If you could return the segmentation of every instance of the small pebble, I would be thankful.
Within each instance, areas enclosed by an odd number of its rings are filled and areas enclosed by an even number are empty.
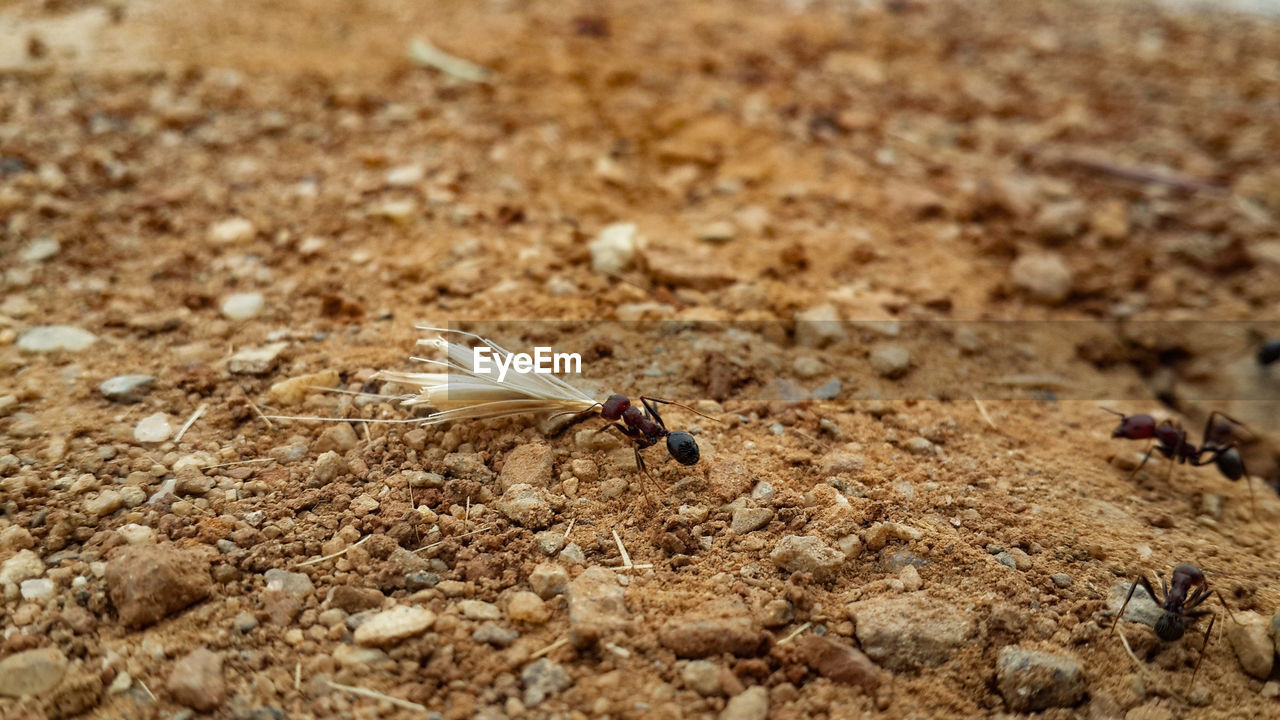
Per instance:
[[[1010,266],[1010,280],[1014,286],[1025,291],[1034,299],[1047,304],[1057,304],[1068,298],[1073,288],[1074,273],[1059,253],[1044,251],[1033,251],[1020,255]]]
[[[240,374],[261,375],[270,372],[277,364],[282,353],[289,345],[285,342],[279,342],[260,347],[247,348],[240,351],[231,357],[228,363],[228,369],[233,374]]]
[[[1001,650],[998,657],[996,678],[999,691],[1010,708],[1016,712],[1032,712],[1054,707],[1072,707],[1084,697],[1086,685],[1082,669],[1077,661],[1072,658],[1057,654],[1028,650],[1013,646],[1007,646]]]
[[[251,221],[243,218],[230,218],[213,224],[208,229],[208,239],[212,242],[218,244],[228,244],[244,242],[252,239],[256,233],[255,227]]]
[[[910,368],[912,363],[910,351],[907,347],[893,343],[877,343],[871,350],[868,356],[868,361],[872,369],[878,374],[887,378],[895,378],[904,375]]]
[[[265,300],[261,293],[235,293],[224,298],[220,306],[220,310],[223,316],[231,320],[238,321],[248,320],[258,316],[264,310]]]
[[[159,443],[169,439],[174,431],[168,415],[162,412],[158,412],[141,419],[134,428],[134,439],[141,443]]]
[[[52,598],[54,594],[54,585],[53,581],[47,578],[33,578],[22,582],[20,588],[20,592],[23,599],[37,601],[41,602]]]
[[[98,387],[100,393],[109,400],[114,402],[131,403],[140,401],[153,387],[156,378],[149,375],[141,374],[126,375],[116,376],[102,382]]]
[[[32,328],[20,336],[17,343],[20,351],[38,353],[64,351],[69,352],[78,352],[86,349],[96,342],[96,335],[85,330],[67,325],[51,325]]]
[[[608,275],[620,272],[630,265],[638,249],[637,226],[631,223],[619,223],[605,227],[588,246],[592,259],[592,267],[595,273]]]
[[[1051,580],[1054,584],[1056,586],[1060,588],[1069,588],[1073,583],[1073,577],[1064,573],[1056,573],[1051,576]]]
[[[719,716],[719,720],[766,720],[769,715],[769,698],[768,691],[763,686],[755,685],[730,699]]]

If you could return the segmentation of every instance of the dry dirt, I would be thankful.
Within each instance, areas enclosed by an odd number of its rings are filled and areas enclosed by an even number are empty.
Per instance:
[[[0,662],[31,663],[30,650],[56,647],[69,664],[35,672],[36,695],[0,698],[0,716],[189,717],[385,717],[988,717],[1015,713],[995,670],[1002,647],[1016,645],[1078,660],[1084,688],[1046,718],[1278,717],[1277,683],[1248,675],[1219,622],[1192,688],[1200,632],[1163,646],[1142,624],[1123,624],[1136,658],[1111,633],[1107,594],[1139,572],[1165,577],[1181,561],[1200,566],[1232,611],[1270,618],[1280,605],[1279,370],[1255,365],[1259,343],[1280,336],[1280,24],[1244,16],[1171,14],[1141,3],[997,2],[141,2],[13,0],[0,8],[0,196],[4,295],[0,318],[0,562],[15,570],[3,593]],[[720,423],[672,408],[667,423],[696,433],[704,458],[688,469],[646,450],[657,483],[642,484],[629,447],[580,432],[598,420],[544,438],[531,418],[442,427],[268,420],[267,415],[408,419],[392,400],[272,386],[292,377],[341,391],[383,392],[374,370],[408,368],[418,322],[469,324],[514,350],[545,344],[584,354],[583,388],[688,402]],[[1247,422],[1251,487],[1204,469],[1153,462],[1129,480],[1141,443],[1109,438],[1116,421],[1098,406],[1177,419],[1194,431],[1215,408]],[[361,609],[425,607],[435,622],[379,651],[356,649]],[[617,273],[596,269],[589,243],[612,223],[635,223],[643,246]],[[154,541],[179,553],[174,581],[203,600],[126,597],[161,574],[139,560]],[[787,535],[809,536],[849,554],[836,569],[779,567],[773,553]],[[472,83],[410,60],[413,37],[491,69],[487,82]],[[72,325],[97,337],[86,350],[34,353],[19,349],[32,327]],[[504,485],[541,484],[549,516],[507,518]],[[131,372],[155,377],[136,404],[105,399],[98,383]],[[283,342],[261,373],[232,372],[239,351]],[[264,307],[248,320],[226,317],[225,299],[260,292]],[[177,440],[139,441],[138,422],[160,412],[167,420]],[[550,566],[567,569],[577,610],[543,582]],[[306,573],[313,587],[266,588],[271,568]],[[908,627],[889,622],[889,655],[872,649],[874,625],[906,613]],[[822,662],[820,635],[848,667]],[[590,592],[623,593],[625,603],[589,602]],[[416,703],[365,698],[334,683]]]

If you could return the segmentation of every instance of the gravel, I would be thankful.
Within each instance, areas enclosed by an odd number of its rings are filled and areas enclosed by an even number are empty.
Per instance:
[[[572,679],[562,666],[546,658],[541,658],[527,666],[521,674],[521,681],[524,688],[523,699],[526,706],[532,708],[536,707],[549,697],[566,689],[572,685]]]
[[[54,689],[61,681],[68,668],[68,660],[61,650],[55,647],[47,647],[12,654],[0,661],[0,695],[11,697],[32,696],[42,696]]]
[[[855,624],[856,635],[862,650],[877,663],[892,670],[914,670],[947,662],[954,652],[971,639],[978,629],[970,610],[917,592],[907,596],[873,598],[850,604],[847,609]]]
[[[742,535],[765,527],[774,518],[774,512],[767,508],[751,508],[741,507],[734,510],[730,527],[735,534]]]
[[[423,634],[435,623],[436,617],[432,611],[418,606],[398,606],[393,608],[374,614],[357,627],[354,634],[354,640],[356,644],[367,647],[384,647],[396,644],[408,638]]]
[[[1017,712],[1032,712],[1054,707],[1072,707],[1083,698],[1086,688],[1084,675],[1079,664],[1074,658],[1051,653],[1028,650],[1013,646],[1001,648],[997,662],[997,686],[1008,707]]]
[[[896,378],[906,374],[912,366],[912,357],[909,349],[905,346],[894,343],[882,343],[874,345],[868,355],[868,361],[873,371],[882,377],[891,378]]]
[[[141,419],[136,425],[133,432],[134,439],[140,443],[146,443],[153,444],[163,442],[172,436],[174,429],[167,414],[162,412],[158,412]]]
[[[265,307],[265,299],[261,293],[237,293],[226,296],[221,303],[219,308],[222,315],[228,319],[235,321],[247,321],[260,315]]]
[[[570,630],[577,641],[576,645],[593,642],[600,637],[614,631],[625,628],[630,623],[630,616],[626,606],[624,590],[620,584],[616,573],[601,567],[594,566],[587,569],[568,585],[567,593]]]
[[[1020,255],[1010,266],[1010,282],[1016,287],[1025,291],[1035,300],[1048,304],[1057,304],[1066,299],[1072,291],[1074,283],[1074,273],[1060,254],[1047,251],[1033,251]]]
[[[107,564],[105,578],[109,597],[123,623],[131,627],[140,627],[152,624],[169,615],[205,599],[213,589],[207,562],[201,554],[166,545],[140,545],[126,547]]]
[[[636,225],[631,223],[618,223],[605,227],[588,245],[592,260],[592,268],[597,274],[611,275],[624,271],[632,262],[640,245]]]
[[[136,403],[143,399],[153,388],[155,381],[155,377],[145,374],[130,374],[116,376],[102,382],[98,387],[99,392],[110,401],[123,403]]]
[[[63,325],[50,325],[32,328],[21,335],[17,343],[19,350],[32,353],[43,353],[63,351],[70,352],[79,352],[88,348],[96,342],[97,338],[93,333],[76,327]]]
[[[820,537],[787,535],[779,541],[769,556],[774,565],[790,573],[803,572],[811,574],[816,581],[822,582],[834,578],[846,560],[844,553],[828,546]]]
[[[227,691],[223,673],[223,663],[222,656],[205,648],[197,648],[178,660],[170,673],[166,686],[172,698],[177,702],[201,712],[209,712],[221,706],[226,701]]]
[[[760,686],[754,686],[730,699],[719,716],[719,720],[766,720],[769,715],[769,698],[767,690]]]
[[[1234,650],[1242,668],[1250,675],[1260,680],[1266,680],[1271,674],[1276,653],[1275,644],[1268,619],[1253,611],[1239,611],[1235,613],[1235,622],[1228,620],[1226,624],[1225,635]]]

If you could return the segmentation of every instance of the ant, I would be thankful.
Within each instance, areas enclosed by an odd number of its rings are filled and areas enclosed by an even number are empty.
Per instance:
[[[1204,428],[1201,445],[1197,446],[1188,439],[1188,432],[1172,420],[1166,419],[1157,424],[1153,417],[1147,414],[1127,415],[1108,408],[1101,408],[1121,417],[1120,423],[1112,432],[1112,438],[1139,439],[1154,439],[1155,443],[1149,448],[1143,459],[1129,476],[1130,481],[1157,450],[1170,460],[1169,474],[1175,464],[1185,463],[1195,467],[1214,464],[1222,475],[1233,482],[1247,476],[1243,459],[1239,452],[1234,427],[1246,428],[1243,423],[1218,411],[1211,412]],[[1252,506],[1257,510],[1251,482],[1249,488]]]
[[[1173,642],[1182,638],[1188,628],[1193,625],[1202,617],[1211,616],[1191,680],[1192,684],[1204,655],[1217,616],[1212,610],[1199,608],[1211,593],[1216,595],[1234,622],[1234,616],[1216,589],[1211,591],[1203,572],[1195,566],[1184,563],[1174,568],[1170,582],[1167,586],[1162,577],[1160,581],[1164,597],[1158,595],[1144,573],[1135,577],[1111,629],[1113,634],[1137,588],[1140,584],[1161,609],[1161,613],[1154,626],[1155,633],[1162,642]]]
[[[633,406],[628,398],[621,394],[613,394],[601,405],[600,416],[611,422],[596,432],[614,429],[633,442],[637,467],[652,479],[640,451],[656,444],[665,437],[668,454],[681,464],[688,466],[696,464],[700,458],[700,451],[692,435],[683,431],[669,431],[659,413],[656,405],[665,404],[680,407],[712,420],[716,420],[681,403],[645,396],[639,397],[644,409]]]

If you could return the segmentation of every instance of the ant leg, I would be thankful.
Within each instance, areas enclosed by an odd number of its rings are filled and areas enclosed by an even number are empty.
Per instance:
[[[1229,607],[1225,602],[1224,598],[1221,596],[1220,592],[1215,589],[1213,592],[1218,598],[1224,609],[1233,623],[1238,624],[1234,616]]]
[[[1149,445],[1148,449],[1142,460],[1136,468],[1131,472],[1126,481],[1130,483],[1137,474],[1145,465],[1149,460],[1155,449],[1155,441],[1153,440]]]
[[[1143,575],[1139,575],[1131,582],[1131,586],[1125,600],[1117,614],[1110,631],[1114,632],[1119,622],[1123,617],[1124,613],[1138,586],[1142,585],[1152,599],[1156,600],[1157,597],[1147,578]]]
[[[557,435],[562,432],[567,428],[584,420],[592,414],[596,412],[596,408],[602,404],[597,403],[586,410],[578,411],[564,411],[552,414],[547,417],[548,421],[567,415],[572,415],[571,419],[565,422],[563,426],[556,430],[553,434]]]
[[[1198,670],[1203,659],[1210,637],[1210,635],[1216,621],[1216,614],[1211,614],[1211,619],[1208,627],[1205,632],[1201,650],[1191,677],[1191,687],[1193,688],[1196,675],[1198,674]]]
[[[656,505],[650,493],[649,488],[650,484],[657,484],[657,482],[653,477],[649,471],[640,452],[640,448],[638,446],[634,448],[636,462],[638,467],[646,479],[641,481],[641,488],[647,504],[652,505]]]

